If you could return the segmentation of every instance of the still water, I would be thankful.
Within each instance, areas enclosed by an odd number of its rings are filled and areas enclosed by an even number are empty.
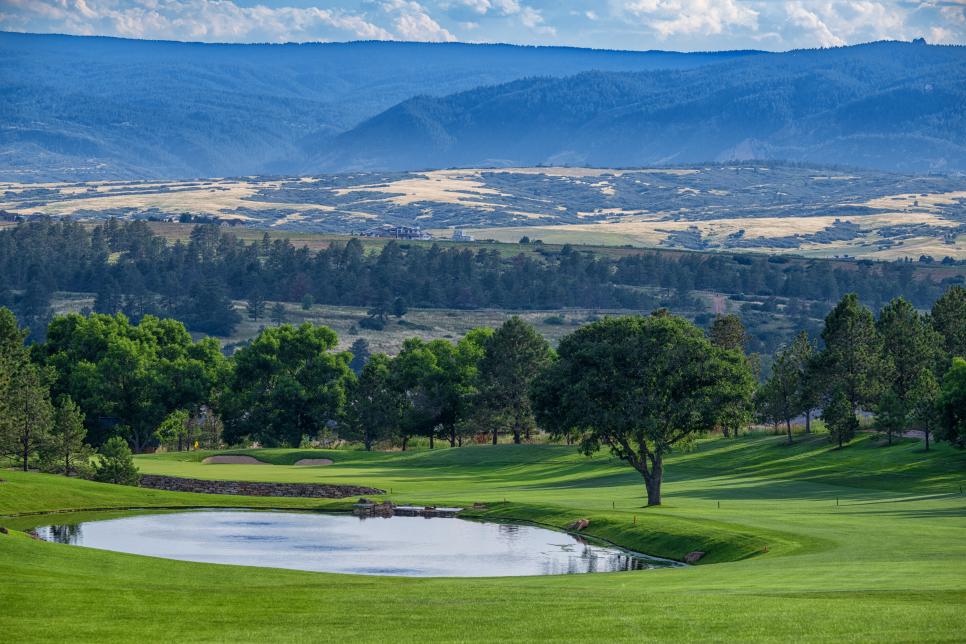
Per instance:
[[[615,548],[588,543],[579,537],[531,526],[470,521],[454,518],[428,518],[416,517],[364,518],[348,515],[278,512],[204,510],[198,511],[144,515],[38,528],[35,533],[46,540],[100,549],[188,561],[270,567],[337,573],[426,577],[520,576],[637,570],[679,565]]]

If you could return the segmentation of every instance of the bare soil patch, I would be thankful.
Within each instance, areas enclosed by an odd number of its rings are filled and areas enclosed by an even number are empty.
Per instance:
[[[270,464],[254,458],[254,457],[243,455],[216,455],[204,459],[202,464],[250,464],[267,465]]]
[[[317,459],[301,459],[295,462],[295,466],[327,466],[333,464],[332,459],[322,458]]]

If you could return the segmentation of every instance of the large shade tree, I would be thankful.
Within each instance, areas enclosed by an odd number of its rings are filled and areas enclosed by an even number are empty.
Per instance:
[[[127,428],[126,438],[135,451],[141,451],[155,440],[155,430],[167,415],[178,409],[196,410],[210,402],[227,372],[227,364],[216,340],[208,338],[195,342],[180,321],[145,316],[136,326],[123,315],[94,314],[89,316],[72,314],[53,319],[49,327],[46,342],[35,347],[35,359],[54,368],[57,375],[52,388],[55,395],[69,395],[83,412],[92,443],[101,444],[119,427]]]
[[[231,444],[246,437],[267,446],[298,446],[303,436],[316,436],[327,423],[336,421],[344,405],[347,387],[354,377],[349,367],[351,356],[348,352],[334,352],[338,338],[331,329],[306,323],[296,327],[285,325],[265,329],[247,346],[239,350],[234,357],[234,370],[229,382],[228,392],[221,400],[225,439]]]
[[[665,456],[676,446],[688,443],[698,433],[711,430],[722,423],[724,410],[750,405],[754,384],[748,361],[736,351],[715,347],[696,326],[680,317],[664,316],[610,318],[583,327],[561,340],[556,361],[534,383],[534,403],[540,425],[560,435],[576,429],[583,432],[582,449],[589,454],[605,446],[637,470],[644,480],[649,505],[660,505]]]

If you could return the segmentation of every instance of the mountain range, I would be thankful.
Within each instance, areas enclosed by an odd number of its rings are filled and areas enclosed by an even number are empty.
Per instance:
[[[227,45],[129,40],[112,38],[0,33],[0,180],[27,181],[197,177],[545,164],[637,166],[751,159],[776,159],[916,172],[961,172],[966,164],[966,47],[890,42],[839,48],[772,53],[749,51],[698,53],[605,51],[572,48],[387,42],[264,45]]]

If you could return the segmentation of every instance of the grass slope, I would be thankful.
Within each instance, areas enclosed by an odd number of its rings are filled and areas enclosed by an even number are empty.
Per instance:
[[[643,510],[639,478],[605,455],[587,459],[562,446],[505,446],[397,453],[324,452],[336,464],[316,469],[287,465],[308,455],[305,450],[260,450],[258,457],[278,465],[203,465],[204,452],[139,457],[142,471],[211,478],[364,483],[391,490],[396,501],[489,502],[482,518],[527,520],[560,527],[579,517],[589,518],[591,534],[652,554],[681,557],[689,549],[707,550],[706,564],[686,569],[572,576],[496,579],[417,579],[357,577],[177,562],[36,542],[15,531],[0,539],[0,631],[14,641],[44,641],[67,635],[77,641],[159,640],[207,641],[414,640],[644,640],[961,641],[966,624],[966,498],[959,493],[966,456],[942,447],[927,454],[911,440],[886,449],[866,437],[840,452],[819,437],[803,439],[790,448],[771,436],[702,442],[694,452],[676,455],[669,464],[665,507]],[[217,505],[337,508],[340,503],[173,494],[116,487],[33,474],[2,472],[0,515],[67,509]],[[51,522],[47,516],[0,517],[0,525],[21,528]]]

